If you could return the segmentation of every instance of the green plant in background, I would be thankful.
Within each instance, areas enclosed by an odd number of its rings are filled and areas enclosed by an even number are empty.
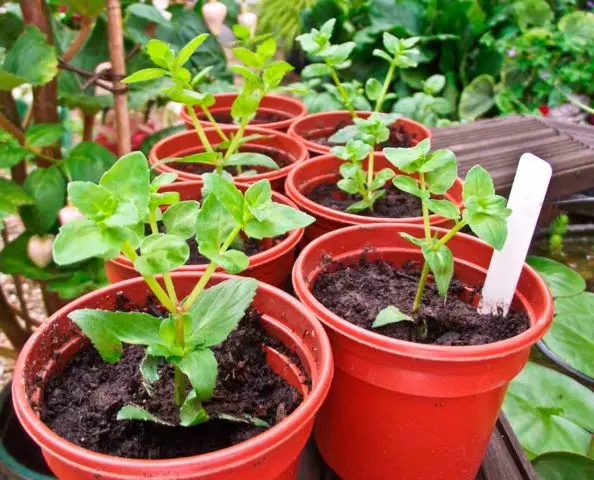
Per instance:
[[[556,217],[551,223],[548,230],[549,232],[549,249],[552,255],[563,255],[564,237],[568,230],[569,218],[567,214],[561,214]]]
[[[147,52],[156,67],[139,70],[125,79],[124,83],[132,84],[166,76],[171,78],[174,84],[163,89],[161,93],[171,100],[186,106],[201,144],[205,151],[182,158],[168,159],[166,161],[189,163],[199,163],[213,166],[217,173],[222,174],[224,167],[236,167],[238,175],[254,173],[254,170],[242,171],[243,166],[261,166],[278,170],[278,165],[268,156],[257,153],[238,153],[239,147],[254,137],[244,135],[249,122],[253,119],[264,96],[268,93],[285,89],[280,84],[285,75],[294,68],[286,62],[272,60],[276,52],[276,40],[267,37],[255,47],[255,51],[242,46],[233,49],[233,54],[243,64],[231,66],[232,70],[243,77],[245,82],[232,106],[231,115],[239,124],[237,132],[229,137],[224,133],[208,109],[215,103],[212,93],[201,93],[195,90],[210,71],[210,66],[200,71],[192,78],[190,73],[184,66],[188,60],[207,38],[208,34],[201,34],[193,39],[176,53],[169,45],[159,40],[153,39],[147,45]],[[217,132],[222,142],[212,145],[202,127],[195,112],[195,107],[200,107]],[[243,32],[240,27],[236,32]]]
[[[459,208],[449,200],[432,198],[432,195],[442,195],[450,189],[456,179],[457,171],[457,162],[453,152],[445,149],[430,153],[430,139],[425,139],[413,148],[385,148],[384,153],[390,162],[404,173],[417,176],[399,175],[393,178],[394,186],[405,192],[418,197],[421,201],[425,234],[424,238],[418,238],[402,233],[401,235],[415,245],[421,248],[424,260],[417,292],[410,311],[413,316],[420,307],[429,272],[432,271],[440,297],[445,297],[454,272],[454,261],[452,252],[445,244],[458,232],[467,225],[480,238],[499,250],[503,247],[507,236],[507,217],[512,213],[506,206],[506,199],[496,194],[492,179],[485,169],[477,165],[468,172],[464,181],[463,194],[465,208],[461,216]],[[400,321],[414,321],[413,317],[407,315],[394,306],[389,306],[380,312],[373,325],[377,327]],[[455,221],[455,226],[440,238],[431,236],[429,211]],[[425,325],[419,325],[420,333],[426,331]]]
[[[330,41],[336,21],[332,19],[323,24],[320,30],[312,29],[310,33],[300,35],[297,39],[303,50],[313,57],[322,59],[323,63],[314,63],[307,66],[301,73],[303,78],[328,77],[332,79],[343,104],[351,113],[353,117],[357,117],[352,95],[357,91],[342,83],[338,75],[338,71],[347,69],[352,64],[350,56],[355,46],[355,42],[347,42],[340,44],[334,44]],[[385,50],[375,48],[373,55],[387,62],[389,66],[383,82],[373,78],[367,79],[365,83],[365,92],[369,100],[376,103],[372,111],[377,112],[381,111],[385,101],[394,98],[393,94],[388,92],[397,68],[409,68],[417,65],[413,58],[419,53],[413,47],[418,42],[418,38],[399,39],[388,33],[384,33],[383,44]]]
[[[232,247],[240,234],[256,239],[271,238],[310,224],[313,218],[290,207],[272,202],[270,183],[265,179],[249,187],[244,194],[228,180],[213,173],[204,175],[205,187],[208,192],[201,205],[195,201],[179,201],[178,193],[158,194],[158,187],[176,180],[173,174],[162,174],[151,181],[149,166],[145,156],[138,151],[119,159],[101,178],[98,184],[90,182],[71,182],[68,187],[69,196],[74,204],[86,218],[73,221],[61,228],[53,247],[56,262],[63,265],[98,257],[107,261],[122,253],[132,262],[167,313],[164,319],[138,312],[128,313],[87,309],[74,311],[68,315],[91,340],[105,361],[118,362],[122,352],[122,343],[145,345],[148,349],[140,370],[148,389],[158,378],[158,367],[165,362],[174,365],[175,400],[179,407],[180,425],[189,426],[205,422],[209,418],[201,403],[211,398],[217,376],[217,362],[210,347],[222,343],[237,324],[252,301],[257,288],[257,281],[248,278],[228,280],[206,290],[206,285],[219,266],[231,273],[238,273],[248,267],[248,256]],[[196,236],[199,252],[211,261],[189,295],[182,300],[176,292],[170,273],[188,260],[190,252],[186,239]],[[133,419],[165,423],[138,405],[126,405],[118,413],[118,419]],[[226,419],[255,423],[262,426],[263,422],[248,416],[235,418]],[[157,220],[162,219],[165,234],[158,229]],[[164,287],[157,281],[156,275],[162,275]],[[145,236],[145,224],[150,225],[150,233]],[[193,387],[186,393],[187,381]],[[160,206],[167,206],[162,214]]]
[[[452,122],[447,118],[452,112],[452,108],[450,102],[443,97],[436,96],[443,91],[447,81],[443,75],[433,75],[423,82],[423,91],[415,93],[413,96],[401,98],[396,102],[392,108],[392,112],[400,114],[404,116],[420,122],[430,127],[450,125]]]
[[[296,0],[289,2],[285,0],[259,0],[258,5],[258,31],[262,33],[273,33],[279,40],[285,52],[288,52],[292,49],[294,40],[302,31],[301,16],[304,11],[314,5],[317,0]]]

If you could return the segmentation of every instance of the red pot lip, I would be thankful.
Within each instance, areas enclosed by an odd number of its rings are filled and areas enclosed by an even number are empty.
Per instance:
[[[252,127],[248,126],[245,130],[246,135],[253,134],[257,134],[283,138],[287,142],[291,143],[295,147],[291,149],[294,154],[295,162],[285,166],[277,170],[272,170],[259,174],[247,177],[243,178],[233,177],[237,183],[254,183],[262,179],[267,179],[271,181],[286,177],[291,170],[296,166],[309,158],[309,152],[302,142],[297,139],[282,132],[258,127]],[[169,142],[177,140],[178,138],[195,140],[197,135],[195,131],[187,131],[174,134],[161,140],[154,145],[149,154],[149,162],[152,166],[159,161],[158,151]],[[200,175],[189,173],[173,168],[167,164],[160,164],[154,168],[160,172],[169,172],[178,174],[179,178],[186,180],[202,181]],[[231,133],[236,131],[238,127],[234,125],[221,125],[221,130],[226,133]],[[204,128],[205,134],[216,134],[215,128]],[[188,147],[181,151],[194,150],[194,143],[190,142]],[[281,149],[271,145],[271,148]],[[245,144],[248,145],[252,144],[252,141]]]
[[[282,442],[299,426],[313,417],[323,401],[329,389],[333,373],[333,362],[329,340],[323,328],[311,311],[293,297],[279,289],[259,281],[258,289],[262,290],[269,296],[281,297],[284,301],[292,303],[309,321],[309,326],[322,346],[317,353],[320,360],[319,381],[315,383],[306,399],[286,419],[253,438],[230,447],[205,454],[166,460],[131,459],[98,453],[83,448],[69,442],[56,434],[39,419],[31,407],[24,386],[24,365],[31,352],[36,338],[52,327],[54,319],[65,315],[64,310],[84,307],[92,298],[113,294],[145,282],[139,277],[112,284],[78,298],[57,312],[45,323],[35,331],[23,348],[16,363],[12,387],[13,401],[18,418],[29,434],[39,443],[56,455],[68,461],[86,465],[95,470],[106,469],[113,472],[116,468],[124,468],[127,473],[132,469],[150,469],[151,473],[162,472],[174,467],[208,468],[213,472],[232,463],[245,462],[246,457],[260,456]],[[200,274],[196,272],[172,272],[172,278],[199,278]],[[212,279],[242,278],[234,275],[214,273]]]
[[[264,128],[276,130],[283,130],[289,128],[292,123],[297,119],[304,117],[307,113],[307,107],[301,102],[291,97],[272,94],[266,94],[265,98],[276,102],[280,104],[276,109],[285,112],[282,107],[289,104],[300,113],[285,120],[274,122],[258,124],[258,128]],[[227,93],[214,94],[215,99],[229,98],[234,100],[239,94],[235,92],[231,92]],[[192,120],[187,111],[187,107],[184,105],[180,115],[185,124],[192,124]],[[202,126],[209,127],[212,123],[206,120],[200,119],[199,120]],[[220,123],[221,126],[231,126],[234,124]],[[272,107],[264,107],[268,109],[275,109]]]
[[[256,254],[249,256],[249,264],[248,269],[255,268],[282,256],[296,247],[299,243],[305,232],[305,228],[299,228],[289,232],[286,238],[274,246]],[[175,191],[186,187],[190,188],[194,186],[198,189],[202,188],[203,183],[192,181],[185,181],[181,182],[176,182],[158,191]],[[277,202],[285,204],[298,210],[299,208],[292,200],[281,194],[273,190],[272,193],[272,199]],[[109,261],[122,268],[134,270],[131,262],[124,255],[120,254],[119,256]],[[175,270],[183,272],[202,272],[206,269],[207,264],[201,265],[184,265]],[[237,187],[241,190],[246,190],[249,185],[238,184]]]
[[[303,210],[318,216],[327,218],[347,224],[352,225],[386,224],[405,223],[423,223],[423,217],[382,218],[370,217],[339,211],[319,204],[306,197],[301,191],[295,179],[298,174],[305,172],[313,166],[317,164],[339,160],[335,155],[329,154],[312,158],[305,162],[298,165],[289,173],[285,186],[285,193]],[[429,215],[431,224],[447,221],[444,217],[436,214]],[[448,195],[448,199],[452,201],[461,209],[463,208],[463,199],[457,200]],[[461,191],[463,183],[461,179],[457,176],[456,181],[460,186]],[[329,174],[334,172],[327,171]]]
[[[290,126],[287,132],[290,135],[300,139],[310,151],[315,152],[322,155],[330,153],[330,147],[322,145],[307,139],[301,134],[307,124],[315,122],[320,119],[326,117],[339,116],[351,118],[349,111],[334,110],[330,111],[308,114],[293,121]],[[426,134],[425,138],[432,138],[432,132],[424,125],[416,121],[406,117],[400,117],[397,121],[413,126]],[[356,111],[358,117],[366,118],[373,112],[365,111]],[[383,155],[383,152],[377,152],[376,155]]]
[[[304,272],[304,258],[314,254],[319,244],[333,237],[338,242],[340,237],[360,233],[363,229],[376,236],[385,231],[393,235],[397,233],[399,227],[416,230],[418,234],[423,235],[423,225],[405,224],[373,224],[347,227],[327,233],[311,242],[303,249],[294,266],[292,273],[292,280],[296,295],[302,303],[312,310],[324,325],[355,342],[373,349],[423,360],[452,362],[459,363],[484,360],[502,357],[529,347],[542,337],[553,321],[553,301],[548,286],[532,267],[526,264],[524,266],[534,277],[539,289],[546,293],[547,300],[544,314],[536,318],[528,312],[531,324],[527,330],[513,337],[488,344],[473,346],[442,346],[409,342],[392,338],[358,327],[333,313],[315,298],[307,286],[306,277],[308,272]],[[477,238],[463,233],[457,233],[456,237],[462,237],[470,243],[489,245]],[[486,273],[485,269],[466,260],[454,259],[460,263],[469,264]],[[444,234],[449,230],[437,227],[431,227],[432,231]],[[399,250],[418,251],[414,248],[407,249],[395,248]],[[517,293],[519,298],[526,299],[523,295]]]

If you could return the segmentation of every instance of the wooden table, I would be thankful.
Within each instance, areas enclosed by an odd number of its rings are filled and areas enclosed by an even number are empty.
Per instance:
[[[477,476],[475,480],[538,480],[534,472],[529,461],[523,452],[508,422],[502,414],[498,421],[485,457]],[[298,480],[339,480],[338,476],[333,473],[326,465],[316,449],[314,441],[310,440],[301,458]],[[395,477],[387,480],[399,480]],[[440,480],[438,479],[426,479],[430,480]]]

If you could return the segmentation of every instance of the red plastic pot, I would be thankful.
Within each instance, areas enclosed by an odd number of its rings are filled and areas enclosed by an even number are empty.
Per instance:
[[[270,348],[267,353],[268,361],[277,373],[306,393],[303,403],[284,420],[256,437],[228,448],[202,455],[168,460],[147,460],[129,459],[101,454],[84,449],[61,438],[41,422],[33,406],[42,401],[44,384],[51,375],[63,368],[67,361],[85,342],[80,331],[67,317],[69,312],[82,308],[113,308],[117,293],[122,291],[134,301],[142,303],[149,292],[143,279],[137,278],[106,287],[91,293],[73,302],[55,314],[34,333],[21,352],[14,372],[13,401],[18,418],[27,432],[41,448],[49,466],[60,480],[137,480],[152,478],[161,480],[198,479],[218,480],[295,479],[298,457],[312,430],[315,414],[326,396],[331,380],[333,368],[328,339],[321,325],[307,309],[291,296],[273,287],[260,283],[253,304],[262,314],[267,331],[298,355],[311,381],[311,388],[305,387],[296,368],[285,356]],[[200,277],[200,274],[175,272],[172,277],[180,294],[187,295]],[[208,284],[215,284],[231,277],[224,274],[215,274]]]
[[[305,196],[318,185],[326,183],[336,183],[341,177],[339,171],[340,165],[344,162],[333,155],[325,155],[323,156],[315,157],[294,168],[288,176],[285,186],[286,194],[304,211],[315,217],[317,221],[305,229],[305,237],[306,242],[314,239],[328,232],[352,225],[385,224],[405,223],[410,224],[423,224],[423,217],[395,218],[385,218],[369,217],[340,211],[318,204]],[[461,179],[457,178],[454,184],[446,194],[446,198],[455,203],[461,209],[463,205],[463,183]],[[374,168],[376,172],[384,168],[391,168],[400,175],[405,174],[395,168],[383,155],[375,157]],[[435,214],[430,216],[431,224],[437,226],[447,226],[451,224],[451,220]],[[367,167],[367,159],[363,163],[365,170]]]
[[[267,137],[247,142],[240,151],[249,151],[266,154],[272,151],[279,151],[283,153],[287,165],[277,170],[267,170],[255,175],[237,178],[237,183],[251,185],[262,179],[269,179],[273,189],[282,193],[285,180],[289,172],[298,164],[309,158],[309,153],[303,144],[296,139],[282,132],[254,127],[248,127],[245,131],[245,135],[259,134]],[[204,150],[195,131],[188,131],[175,134],[160,141],[151,150],[149,156],[149,162],[154,165],[164,158],[182,157]],[[202,181],[201,175],[190,173],[173,167],[173,164],[158,164],[154,168],[160,172],[173,172],[178,174],[178,181]],[[209,141],[214,144],[220,143],[221,139],[213,128],[205,129],[205,133]],[[238,126],[222,126],[221,130],[228,136],[237,131]]]
[[[249,124],[263,128],[282,131],[286,131],[294,120],[302,117],[307,114],[307,108],[302,102],[290,97],[267,94],[263,99],[259,107],[255,119]],[[215,102],[213,106],[209,107],[209,110],[216,120],[218,116],[230,117],[231,108],[233,103],[237,97],[238,93],[223,93],[214,95]],[[181,117],[189,131],[194,129],[192,120],[187,111],[187,107],[183,107]],[[195,108],[196,114],[202,126],[207,128],[212,126],[211,122],[207,120],[205,115],[200,108]],[[270,122],[265,118],[273,115],[282,120]],[[233,122],[219,122],[220,125],[230,126]]]
[[[282,287],[289,276],[296,257],[296,248],[304,233],[304,228],[291,231],[280,243],[249,257],[249,266],[240,276],[251,277],[274,286]],[[121,254],[116,259],[106,262],[105,266],[108,280],[113,283],[139,276],[131,262]],[[180,193],[181,200],[202,200],[201,194],[202,184],[197,182],[181,182],[161,187],[160,192],[168,192],[175,191]],[[207,264],[201,265],[184,265],[176,271],[204,273]],[[294,208],[298,208],[292,201],[277,192],[273,192],[272,197],[275,202],[285,204]],[[237,185],[240,190],[244,191],[249,187],[242,185]]]
[[[338,126],[344,126],[352,124],[352,118],[350,112],[346,111],[331,111],[307,115],[294,121],[289,128],[288,134],[300,139],[305,145],[313,156],[326,154],[330,153],[331,147],[317,143],[314,139],[322,137],[327,137],[333,134],[336,130]],[[421,124],[413,120],[406,118],[400,118],[394,123],[397,125],[402,125],[407,132],[412,136],[413,146],[425,138],[432,138],[432,133],[428,128]],[[356,114],[362,118],[368,118],[372,113],[360,111]],[[378,156],[383,156],[382,152],[377,152]]]
[[[528,360],[531,346],[544,335],[552,320],[553,306],[551,294],[541,277],[526,264],[523,269],[512,308],[524,310],[530,318],[531,328],[515,337],[485,345],[452,347],[420,344],[393,339],[355,326],[334,314],[315,299],[311,292],[326,254],[343,263],[356,263],[364,249],[371,260],[380,258],[399,266],[410,260],[421,262],[420,250],[398,235],[403,231],[420,238],[423,234],[423,226],[401,224],[357,226],[331,232],[313,241],[301,252],[293,271],[293,283],[298,296],[324,324],[330,337],[336,368],[331,390],[317,418],[315,437],[322,456],[341,478],[349,479],[450,480],[470,480],[475,477],[485,453],[510,380],[519,373]],[[470,286],[482,286],[493,250],[487,244],[469,235],[457,234],[448,244],[455,256],[455,276]],[[441,237],[447,230],[433,228]]]

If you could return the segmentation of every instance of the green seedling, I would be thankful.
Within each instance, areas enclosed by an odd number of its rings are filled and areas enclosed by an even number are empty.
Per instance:
[[[474,166],[466,175],[463,188],[464,211],[462,213],[454,203],[444,198],[433,198],[445,194],[454,184],[457,174],[457,162],[453,152],[446,149],[430,152],[430,139],[425,139],[413,148],[385,148],[384,152],[387,158],[401,171],[409,175],[398,175],[393,178],[393,184],[401,190],[419,198],[422,204],[423,223],[425,234],[423,238],[417,238],[406,233],[400,233],[404,238],[421,248],[424,260],[417,290],[411,311],[413,315],[419,310],[429,273],[432,273],[440,296],[446,297],[454,271],[454,260],[452,252],[447,246],[447,242],[466,225],[480,238],[498,250],[502,249],[507,236],[507,218],[512,213],[506,206],[506,198],[496,195],[492,179],[486,170],[480,166]],[[401,321],[414,321],[412,317],[402,312],[395,306],[390,306],[380,312],[373,325],[377,327]],[[443,236],[432,236],[429,216],[431,212],[455,221],[454,226]],[[426,331],[426,326],[420,325],[421,332]]]
[[[353,101],[356,96],[356,90],[340,80],[338,72],[349,68],[351,64],[349,57],[356,46],[355,42],[348,42],[340,44],[332,44],[331,39],[336,20],[331,18],[319,30],[314,28],[308,33],[300,35],[297,39],[304,51],[313,57],[320,58],[320,62],[309,65],[301,72],[304,79],[330,76],[345,106],[354,118],[358,117]],[[374,112],[380,112],[386,100],[395,98],[394,94],[388,92],[397,68],[409,68],[417,66],[416,58],[420,52],[414,46],[418,43],[419,37],[399,39],[386,31],[383,35],[383,42],[385,50],[375,49],[373,55],[388,61],[389,67],[383,82],[375,78],[369,78],[365,84],[365,92],[370,101],[375,102]]]
[[[147,43],[146,50],[155,67],[141,70],[124,79],[122,83],[136,83],[166,76],[172,80],[173,85],[165,87],[161,93],[172,101],[185,105],[190,116],[204,151],[181,158],[166,159],[162,162],[200,163],[212,166],[219,175],[227,167],[235,167],[238,175],[255,174],[254,170],[243,171],[243,167],[265,167],[271,169],[279,169],[278,164],[269,156],[258,153],[240,153],[239,148],[247,142],[262,137],[259,135],[245,135],[245,131],[249,123],[254,117],[264,96],[268,93],[285,90],[280,84],[284,77],[293,67],[285,61],[273,61],[278,46],[273,38],[266,38],[260,43],[252,49],[242,46],[233,49],[233,54],[241,63],[230,68],[244,78],[244,84],[232,106],[231,115],[239,126],[235,134],[228,136],[216,121],[209,109],[214,105],[215,99],[211,93],[202,93],[196,90],[209,74],[212,67],[207,67],[192,77],[191,72],[184,66],[193,54],[207,38],[209,34],[201,34],[193,39],[176,54],[172,48],[164,42],[154,39]],[[215,144],[210,142],[195,112],[195,108],[200,108],[219,136],[220,142]]]
[[[347,193],[361,196],[361,200],[349,206],[347,211],[355,213],[367,210],[373,211],[374,203],[385,194],[384,184],[394,176],[394,171],[389,168],[384,168],[378,172],[374,172],[375,146],[389,139],[390,133],[389,127],[396,120],[397,116],[377,113],[373,113],[368,119],[354,118],[354,124],[343,128],[329,138],[332,143],[346,143],[346,146],[337,146],[331,149],[332,153],[346,162],[339,167],[342,178],[337,184],[339,188]],[[365,171],[362,161],[367,157],[367,170]]]
[[[53,246],[54,260],[61,266],[96,257],[109,261],[122,253],[130,260],[167,313],[167,318],[159,318],[147,313],[85,309],[72,312],[68,315],[90,339],[105,361],[115,363],[121,358],[122,343],[146,345],[146,355],[141,365],[141,370],[148,392],[159,376],[159,366],[167,363],[174,366],[175,400],[179,408],[180,426],[191,426],[207,421],[209,417],[203,407],[203,402],[211,398],[217,376],[217,362],[211,348],[223,342],[236,326],[253,299],[258,282],[249,278],[228,280],[208,289],[204,289],[218,266],[231,273],[238,273],[248,267],[248,258],[245,253],[232,247],[239,235],[259,239],[273,237],[310,224],[314,218],[287,206],[273,202],[270,184],[266,179],[255,183],[244,194],[227,179],[214,173],[204,175],[206,192],[202,205],[196,201],[180,201],[178,193],[158,193],[159,186],[175,181],[175,174],[162,174],[151,181],[148,162],[142,153],[134,152],[119,159],[101,178],[98,184],[87,182],[71,182],[68,186],[69,199],[85,217],[62,226]],[[170,272],[186,263],[190,253],[186,240],[195,235],[199,252],[211,261],[187,298],[181,298],[176,291]],[[137,405],[127,405],[119,411],[118,418],[165,422]],[[262,421],[246,416],[234,418],[224,418],[251,422],[262,425]],[[162,220],[165,232],[160,232],[157,227],[157,220]],[[150,234],[145,234],[145,224],[150,225]]]

